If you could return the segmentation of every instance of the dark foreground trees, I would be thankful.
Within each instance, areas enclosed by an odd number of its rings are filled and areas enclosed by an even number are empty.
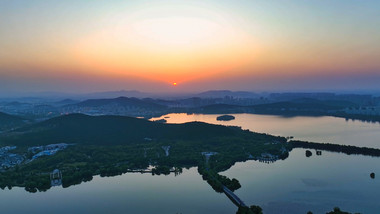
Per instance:
[[[258,206],[252,205],[252,206],[248,208],[249,207],[239,207],[239,208],[236,214],[263,214],[262,209],[262,208]]]

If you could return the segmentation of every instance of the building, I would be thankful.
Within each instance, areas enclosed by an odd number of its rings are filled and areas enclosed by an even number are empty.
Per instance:
[[[58,186],[62,185],[62,174],[60,170],[56,169],[51,173],[50,174],[51,186]]]

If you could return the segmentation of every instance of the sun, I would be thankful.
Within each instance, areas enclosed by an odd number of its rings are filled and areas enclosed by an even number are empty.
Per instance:
[[[177,83],[175,82],[174,81],[173,86],[177,86]]]

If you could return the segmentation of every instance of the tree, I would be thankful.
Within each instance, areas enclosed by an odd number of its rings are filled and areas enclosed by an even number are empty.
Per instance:
[[[305,152],[306,157],[308,157],[312,156],[312,152],[310,150],[306,150],[306,154]]]
[[[373,171],[370,175],[370,176],[373,180],[375,177],[375,173]]]
[[[350,214],[352,213],[341,211],[339,207],[335,207],[333,211],[332,211],[325,214]]]

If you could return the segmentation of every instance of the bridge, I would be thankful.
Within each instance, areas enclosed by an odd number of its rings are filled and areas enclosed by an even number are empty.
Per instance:
[[[239,207],[248,207],[240,198],[229,189],[227,187],[223,186],[223,191],[233,203]]]

